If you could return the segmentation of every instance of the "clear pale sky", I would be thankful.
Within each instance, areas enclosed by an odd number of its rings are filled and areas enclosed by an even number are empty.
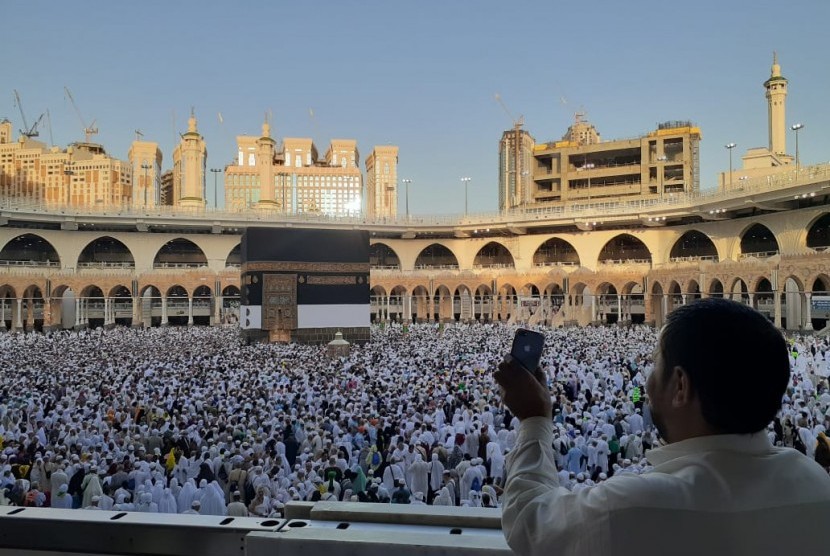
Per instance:
[[[221,168],[235,157],[235,135],[258,134],[265,112],[272,110],[274,137],[312,137],[323,155],[331,138],[356,138],[362,161],[377,144],[399,145],[399,179],[410,178],[410,208],[413,213],[461,213],[465,202],[461,176],[470,176],[470,212],[497,211],[498,141],[512,122],[493,97],[498,92],[514,116],[524,115],[527,128],[539,143],[560,138],[580,108],[606,139],[636,136],[667,120],[690,119],[702,128],[701,156],[702,188],[715,187],[716,173],[729,167],[725,143],[736,142],[735,165],[746,148],[767,145],[766,103],[762,84],[769,74],[773,51],[777,49],[784,76],[788,78],[787,123],[804,122],[799,149],[804,164],[830,161],[830,83],[829,0],[700,0],[693,2],[595,0],[591,2],[458,0],[341,0],[249,2],[182,1],[102,2],[6,1],[0,5],[4,34],[0,72],[0,113],[22,128],[12,89],[19,90],[29,122],[50,108],[55,144],[62,146],[83,138],[80,124],[62,89],[68,85],[86,121],[97,119],[100,141],[112,155],[125,160],[136,128],[162,148],[165,168],[171,167],[172,148],[193,105],[208,146],[208,166]],[[794,153],[794,133],[788,130],[788,151]],[[39,139],[50,140],[44,125]],[[400,209],[403,213],[403,187],[400,183]],[[208,197],[214,184],[208,176]]]

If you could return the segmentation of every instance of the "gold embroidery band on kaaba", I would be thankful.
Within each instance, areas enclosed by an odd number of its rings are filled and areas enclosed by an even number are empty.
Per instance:
[[[305,282],[309,285],[354,285],[362,283],[362,277],[346,275],[325,276],[315,275],[310,275],[305,278]],[[301,283],[303,282],[302,276],[300,279]]]
[[[313,273],[318,272],[323,273],[327,272],[338,273],[369,273],[370,267],[369,263],[343,263],[319,262],[266,261],[258,262],[254,261],[243,264],[241,269],[241,273],[259,271],[294,272],[308,272]]]

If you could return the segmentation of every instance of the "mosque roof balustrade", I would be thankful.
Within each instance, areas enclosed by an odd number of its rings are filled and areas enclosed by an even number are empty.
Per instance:
[[[158,206],[148,211],[138,207],[57,207],[25,199],[0,198],[0,218],[48,222],[62,219],[111,225],[113,221],[134,221],[136,226],[166,226],[174,219],[177,226],[189,228],[220,225],[227,228],[245,227],[252,224],[277,226],[304,225],[360,228],[382,231],[444,231],[451,233],[456,229],[473,230],[484,225],[489,229],[502,227],[519,229],[523,226],[560,221],[563,225],[588,219],[616,217],[640,220],[643,214],[707,214],[711,209],[744,207],[749,203],[785,201],[819,189],[830,189],[830,163],[789,170],[772,176],[743,179],[738,187],[726,190],[710,190],[675,193],[663,198],[607,202],[586,202],[547,207],[524,207],[507,211],[460,215],[439,215],[386,217],[375,219],[359,216],[329,216],[321,214],[287,214],[258,211],[233,211],[203,207],[193,208]]]

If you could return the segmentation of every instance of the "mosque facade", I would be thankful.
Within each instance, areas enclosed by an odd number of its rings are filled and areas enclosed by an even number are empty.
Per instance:
[[[683,188],[666,196],[668,182],[645,194],[566,203],[532,203],[491,215],[465,215],[449,220],[437,217],[395,217],[396,148],[372,152],[370,181],[379,187],[371,215],[333,217],[313,211],[302,214],[272,211],[266,219],[258,209],[285,203],[276,189],[249,201],[255,210],[225,211],[205,208],[205,145],[191,117],[188,141],[172,157],[181,168],[172,178],[186,203],[143,210],[139,203],[106,211],[96,207],[26,201],[7,195],[0,199],[0,328],[41,329],[111,326],[217,325],[236,322],[240,293],[240,237],[247,226],[365,229],[371,236],[372,319],[421,322],[506,321],[555,326],[644,322],[659,326],[670,309],[699,297],[728,296],[754,306],[785,330],[822,329],[830,316],[830,165],[803,166],[786,154],[784,105],[787,83],[775,58],[766,87],[769,110],[769,148],[747,151],[739,181],[725,174],[717,191],[699,192],[692,157],[679,157]],[[677,153],[693,152],[700,131],[670,126],[655,132],[655,166],[666,177],[666,143],[681,145]],[[274,157],[274,143],[266,123],[261,138],[250,141],[256,160]],[[151,160],[144,186],[159,183],[157,150],[150,144],[132,161]],[[334,168],[334,155],[358,165],[354,143],[333,144],[330,156]],[[551,160],[572,146],[547,145],[533,155]],[[279,172],[270,167],[252,167],[256,177],[270,183]],[[580,147],[600,154],[603,144],[597,135]],[[572,131],[570,135],[590,138],[594,135]]]

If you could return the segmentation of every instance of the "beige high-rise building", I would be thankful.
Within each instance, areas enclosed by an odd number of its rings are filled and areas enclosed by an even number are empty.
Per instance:
[[[128,153],[128,159],[132,166],[133,182],[131,204],[136,207],[154,207],[161,204],[161,183],[162,153],[156,142],[134,141]]]
[[[503,210],[532,203],[532,177],[534,138],[526,131],[517,126],[504,132],[499,144],[499,209]]]
[[[642,198],[661,198],[674,193],[699,191],[699,153],[700,129],[689,121],[675,121],[662,123],[653,131],[642,137],[621,140],[603,141],[594,127],[578,115],[576,120],[561,141],[538,144],[534,146],[533,187],[527,206],[548,206],[565,202],[631,199]]]
[[[338,216],[359,214],[362,188],[362,176],[359,167],[359,155],[355,140],[333,140],[323,160],[319,160],[317,148],[310,138],[285,138],[280,149],[270,137],[270,126],[266,123],[263,127],[262,137],[237,136],[238,154],[236,164],[225,167],[225,203],[230,210],[244,210],[252,208],[272,209],[289,214],[311,213]]]
[[[165,170],[160,177],[160,195],[159,204],[163,206],[170,206],[174,204],[173,201],[174,196],[173,191],[173,170]]]
[[[182,135],[182,139],[173,151],[174,205],[185,207],[200,208],[205,207],[205,200],[207,152],[206,145],[202,135],[198,133],[196,115],[192,111],[188,122],[188,131]]]
[[[366,215],[370,218],[395,217],[397,213],[397,178],[398,146],[376,146],[366,159]]]
[[[15,141],[12,136],[11,122],[3,121],[0,125],[0,195],[19,198],[52,205],[69,205],[81,207],[105,207],[120,206],[128,203],[132,194],[132,169],[129,163],[109,157],[100,144],[80,142],[72,144],[64,151],[56,147],[48,148],[44,143],[22,136]]]

